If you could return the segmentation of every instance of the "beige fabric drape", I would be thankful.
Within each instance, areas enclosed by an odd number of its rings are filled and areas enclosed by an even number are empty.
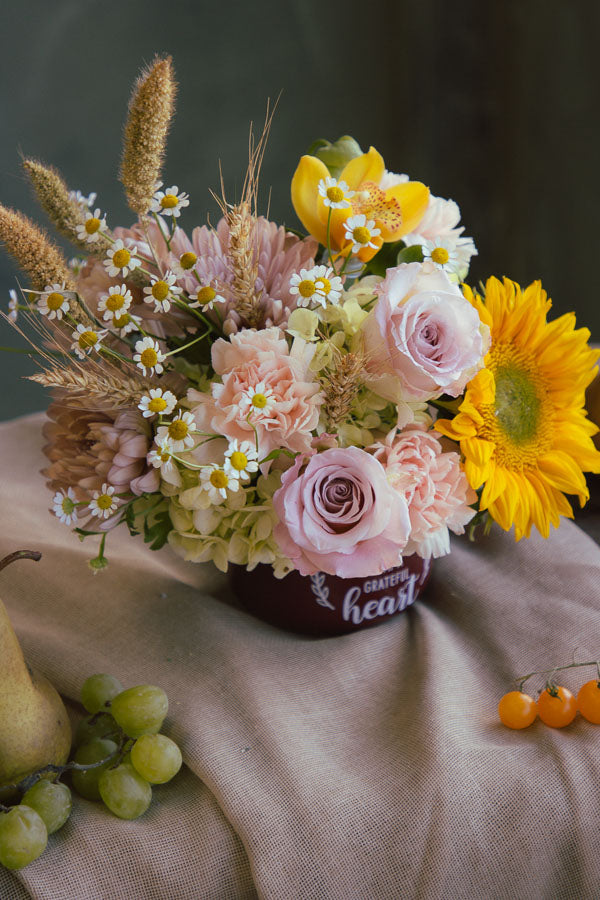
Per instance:
[[[157,789],[150,811],[135,823],[118,820],[98,805],[76,798],[73,816],[39,860],[16,875],[0,869],[0,898],[9,900],[31,897],[47,900],[184,900],[262,897],[271,900],[356,900],[482,898],[597,900],[600,893],[600,729],[580,719],[560,732],[537,723],[523,733],[505,730],[497,721],[496,703],[518,674],[600,654],[600,547],[569,522],[545,542],[537,538],[518,544],[500,532],[474,546],[457,539],[450,557],[437,562],[425,599],[389,623],[349,636],[318,640],[290,635],[262,624],[231,604],[225,579],[208,567],[184,564],[167,549],[151,554],[140,540],[115,531],[108,539],[109,569],[94,577],[85,565],[93,545],[81,545],[47,510],[50,498],[39,475],[41,416],[1,425],[0,554],[26,546],[43,551],[41,563],[18,563],[1,573],[0,591],[28,657],[71,701],[92,672],[114,672],[126,686],[147,681],[163,686],[172,701],[166,729],[182,747],[186,766],[172,783]],[[565,673],[561,681],[573,689],[593,675],[592,669]]]

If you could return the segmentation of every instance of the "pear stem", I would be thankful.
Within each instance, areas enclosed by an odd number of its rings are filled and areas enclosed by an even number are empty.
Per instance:
[[[42,555],[40,551],[26,550],[18,550],[0,560],[0,571],[13,562],[20,559],[29,559],[37,562],[41,559]]]

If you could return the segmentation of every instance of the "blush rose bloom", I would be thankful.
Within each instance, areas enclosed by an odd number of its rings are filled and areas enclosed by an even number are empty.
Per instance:
[[[392,487],[400,492],[408,504],[411,527],[410,538],[406,547],[406,553],[415,553],[424,558],[439,557],[450,553],[449,530],[462,535],[466,524],[475,516],[475,510],[469,507],[478,499],[460,466],[460,458],[457,452],[443,452],[439,437],[419,426],[412,426],[399,434],[394,430],[389,433],[384,441],[373,445],[368,449],[384,466],[387,478]]]
[[[410,523],[407,504],[403,496],[389,485],[383,466],[375,457],[356,447],[328,449],[309,458],[298,456],[293,466],[283,474],[281,488],[274,493],[273,502],[279,521],[274,530],[274,537],[282,551],[302,575],[311,575],[321,571],[347,578],[374,575],[401,564],[403,550],[409,537]]]
[[[431,269],[419,263],[408,263],[387,270],[386,278],[374,288],[379,297],[375,308],[364,323],[363,330],[368,369],[372,377],[372,389],[387,399],[398,401],[398,394],[405,399],[428,400],[445,393],[455,397],[461,394],[467,383],[483,365],[483,358],[489,347],[489,329],[482,323],[476,310],[462,294],[458,287],[450,282],[443,271]]]

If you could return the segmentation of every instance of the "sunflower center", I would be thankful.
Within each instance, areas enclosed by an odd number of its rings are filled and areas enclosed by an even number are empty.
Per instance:
[[[528,372],[514,365],[508,364],[497,369],[495,373],[496,388],[495,407],[495,414],[500,427],[513,443],[518,445],[528,443],[536,438],[539,431],[541,408],[541,402],[537,392],[536,387]]]

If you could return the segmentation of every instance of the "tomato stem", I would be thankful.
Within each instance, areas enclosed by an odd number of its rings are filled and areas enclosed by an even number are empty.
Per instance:
[[[553,667],[552,669],[533,672],[515,679],[519,686],[519,690],[522,691],[524,685],[527,680],[536,675],[548,675],[553,676],[555,672],[568,669],[575,667],[595,666],[597,670],[598,679],[600,683],[600,660],[594,660],[585,662],[571,663],[566,665]],[[549,684],[550,680],[546,683]]]

